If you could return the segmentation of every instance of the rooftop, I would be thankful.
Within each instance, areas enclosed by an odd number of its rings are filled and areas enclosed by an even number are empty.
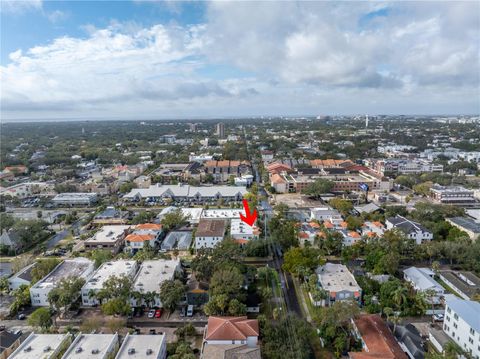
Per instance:
[[[55,287],[58,282],[62,279],[69,277],[84,277],[89,274],[89,269],[93,267],[93,262],[86,258],[79,257],[72,259],[66,259],[56,267],[48,274],[33,286],[32,288],[51,288]]]
[[[207,328],[205,335],[205,340],[245,340],[249,337],[254,336],[259,337],[259,325],[257,320],[249,319],[245,316],[241,317],[225,317],[209,316]]]
[[[210,359],[224,359],[228,358],[235,359],[261,359],[261,353],[260,348],[256,347],[252,348],[246,345],[238,344],[205,344],[203,351],[203,357]]]
[[[434,272],[428,268],[409,267],[403,271],[415,284],[420,290],[424,291],[428,289],[433,289],[444,292],[444,288],[433,278]]]
[[[240,214],[244,213],[243,209],[205,209],[202,214],[202,218],[215,219],[229,219],[240,218]]]
[[[361,287],[357,283],[352,273],[348,269],[345,265],[332,263],[326,263],[325,265],[317,268],[316,273],[318,277],[319,282],[324,289],[328,291],[337,292],[345,290],[352,291],[361,291]]]
[[[472,219],[463,217],[455,217],[453,218],[449,218],[448,220],[453,223],[467,230],[471,231],[475,233],[480,233],[480,223]]]
[[[163,241],[161,245],[161,250],[171,250],[175,248],[182,250],[186,250],[189,248],[192,241],[192,231],[171,231],[166,237]]]
[[[42,359],[50,358],[54,353],[68,338],[70,334],[41,334],[31,333],[28,337],[9,357],[9,359],[21,359],[44,358]]]
[[[129,225],[106,225],[101,228],[93,237],[87,240],[87,242],[95,241],[100,242],[116,242],[119,238],[123,236],[130,227]]]
[[[113,261],[107,262],[101,265],[94,274],[87,282],[83,287],[82,290],[100,289],[103,287],[103,283],[109,278],[113,276],[120,276],[124,275],[128,276],[133,274],[134,269],[133,269],[136,265],[136,261],[119,260],[117,261]]]
[[[480,332],[480,302],[473,301],[469,300],[457,299],[447,299],[447,306],[451,308],[460,317],[472,328],[477,332]]]
[[[224,220],[205,219],[201,219],[198,226],[195,236],[198,237],[223,237],[225,233],[225,229],[226,225]]]
[[[159,354],[162,347],[162,343],[166,341],[166,336],[162,334],[163,335],[133,335],[127,334],[115,358],[116,359],[142,359],[155,358],[159,357]]]
[[[62,359],[78,359],[105,358],[111,349],[115,341],[118,342],[118,334],[79,334],[63,356]]]
[[[230,229],[231,235],[242,235],[251,236],[255,234],[258,234],[258,230],[255,226],[251,226],[239,219],[232,219],[231,222],[231,227]]]
[[[174,278],[175,271],[180,267],[180,260],[166,260],[160,259],[158,260],[151,260],[143,262],[134,280],[134,290],[142,292],[155,292],[159,293],[160,289],[160,284],[167,280],[170,280]]]
[[[480,278],[472,272],[465,271],[441,270],[439,273],[444,279],[451,283],[459,290],[471,298],[476,294],[480,294]]]

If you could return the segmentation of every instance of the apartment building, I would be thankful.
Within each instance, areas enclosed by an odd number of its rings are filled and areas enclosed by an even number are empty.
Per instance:
[[[358,284],[352,274],[345,265],[333,263],[326,263],[326,264],[317,268],[315,272],[316,272],[318,279],[318,286],[327,292],[328,296],[324,303],[326,306],[330,306],[337,301],[354,300],[359,303],[361,299],[362,288]]]
[[[50,359],[58,359],[71,343],[72,337],[70,334],[39,334],[32,332],[9,357],[9,359],[31,359],[35,358]]]
[[[119,347],[119,338],[118,334],[89,334],[79,333],[62,357],[62,359],[89,359],[93,358],[98,359],[109,359],[113,358]]]
[[[105,249],[110,250],[114,254],[118,253],[123,246],[126,235],[130,232],[130,225],[106,225],[101,228],[92,238],[85,240],[84,244],[85,250],[101,249]]]
[[[195,234],[195,247],[197,250],[201,248],[213,248],[224,239],[226,227],[226,223],[225,220],[209,219],[201,219],[198,226],[197,230]]]
[[[167,354],[167,343],[165,334],[149,335],[135,335],[127,334],[123,341],[121,346],[115,358],[116,359],[165,359]]]

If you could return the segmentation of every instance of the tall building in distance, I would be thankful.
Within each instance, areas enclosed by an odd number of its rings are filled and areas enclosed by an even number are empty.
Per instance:
[[[225,136],[225,128],[224,123],[218,123],[216,126],[216,135],[220,138],[224,138]]]
[[[189,126],[189,131],[192,132],[197,132],[198,130],[198,124],[196,123],[190,123]]]
[[[369,120],[368,115],[366,115],[365,118],[365,128],[368,128]]]

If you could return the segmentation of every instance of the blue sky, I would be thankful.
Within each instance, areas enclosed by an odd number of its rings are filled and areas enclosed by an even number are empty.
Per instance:
[[[97,118],[191,118],[217,116],[354,114],[406,114],[479,113],[480,83],[479,59],[480,27],[480,2],[263,2],[97,1],[1,1],[1,54],[0,67],[2,119]]]

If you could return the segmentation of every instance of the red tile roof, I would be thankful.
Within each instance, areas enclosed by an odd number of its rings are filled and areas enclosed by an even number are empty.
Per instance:
[[[135,230],[156,230],[160,231],[162,229],[162,225],[160,224],[150,223],[147,223],[143,224],[139,224],[135,226]]]
[[[155,236],[151,234],[129,234],[125,239],[126,241],[131,242],[140,242],[149,241],[155,238]]]
[[[407,356],[396,341],[393,335],[381,317],[376,314],[371,315],[365,315],[353,320],[365,344],[365,349],[361,352],[349,352],[349,357],[352,359],[370,359],[374,358],[381,359],[407,359]]]
[[[276,162],[267,166],[267,171],[271,173],[277,173],[285,171],[290,171],[292,170],[290,166],[280,163]]]
[[[227,341],[234,340],[245,340],[249,337],[255,336],[259,337],[259,325],[257,320],[249,319],[245,316],[241,317],[223,317],[209,316],[207,330],[205,336],[205,340],[223,340]]]

